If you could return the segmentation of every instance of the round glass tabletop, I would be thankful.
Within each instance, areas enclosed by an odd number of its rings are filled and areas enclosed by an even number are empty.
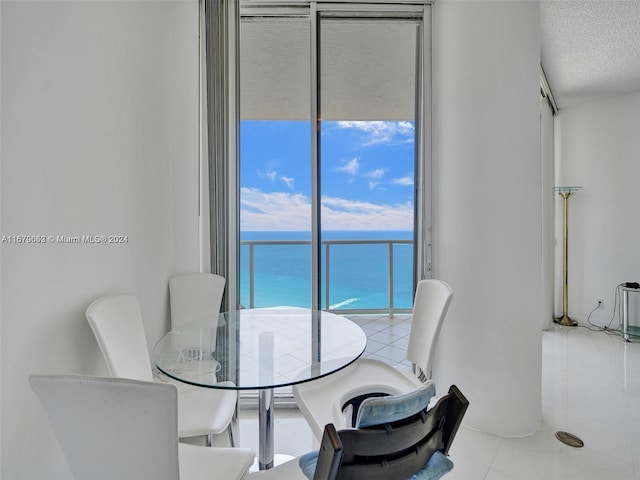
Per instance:
[[[232,311],[186,323],[181,327],[166,334],[154,347],[153,360],[158,369],[170,377],[185,383],[213,388],[234,389],[258,389],[275,388],[304,382],[333,373],[345,367],[362,355],[366,346],[367,338],[363,330],[349,319],[332,313],[301,308],[282,307]]]

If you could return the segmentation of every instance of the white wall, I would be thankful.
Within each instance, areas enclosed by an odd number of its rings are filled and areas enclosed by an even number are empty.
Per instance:
[[[545,310],[542,303],[542,242],[539,80],[539,9],[537,1],[448,1],[434,3],[433,99],[434,221],[434,276],[448,282],[454,290],[454,298],[439,341],[434,378],[442,391],[455,382],[471,401],[465,422],[470,427],[505,436],[527,435],[536,431],[541,419],[541,327]]]
[[[109,292],[133,292],[139,296],[150,347],[168,327],[168,276],[174,272],[198,269],[198,1],[60,2],[16,2],[0,1],[1,31],[1,177],[2,235],[127,235],[128,244],[1,244],[2,443],[1,478],[12,479],[70,479],[65,461],[40,406],[28,384],[29,373],[106,374],[106,368],[84,316],[85,307],[95,298]]]
[[[640,119],[640,91],[562,109],[557,116],[557,152],[558,176],[561,184],[579,185],[584,187],[569,199],[569,314],[576,320],[585,321],[600,299],[604,301],[604,309],[593,312],[590,321],[603,327],[612,320],[616,285],[625,282],[640,282],[640,226],[638,208],[640,204],[640,138],[638,126]],[[634,310],[632,322],[640,326],[640,299],[637,294],[630,294],[630,303]],[[557,243],[562,242],[562,231],[558,228]],[[558,285],[557,298],[561,299],[561,285]],[[617,314],[611,327],[618,326]],[[556,308],[561,312],[562,306],[560,302]]]

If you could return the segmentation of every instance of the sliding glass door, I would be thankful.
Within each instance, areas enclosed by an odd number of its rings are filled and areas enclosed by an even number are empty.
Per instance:
[[[310,25],[308,16],[271,15],[267,17],[257,16],[242,16],[240,30],[240,200],[241,204],[240,221],[240,302],[243,307],[261,307],[279,305],[308,306],[311,295],[311,205],[310,201],[311,181],[310,150],[311,146],[310,97]]]
[[[310,2],[250,2],[242,3],[240,34],[240,146],[241,304],[246,307],[289,305],[328,309],[347,313],[411,311],[415,278],[428,275],[430,205],[428,145],[425,86],[427,5],[334,3]]]
[[[414,277],[413,264],[415,185],[417,82],[420,64],[418,58],[422,17],[389,13],[383,16],[372,16],[371,12],[329,11],[320,13],[318,27],[319,103],[319,145],[322,261],[322,307],[326,309],[363,312],[406,310],[412,307]]]

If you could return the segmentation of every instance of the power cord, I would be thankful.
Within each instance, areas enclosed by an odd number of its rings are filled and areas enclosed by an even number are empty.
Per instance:
[[[601,327],[597,325],[592,323],[590,319],[593,313],[597,310],[600,305],[599,302],[594,309],[590,312],[587,318],[587,323],[598,330],[606,330],[607,327]],[[615,305],[614,308],[615,310]]]
[[[614,306],[611,319],[607,327],[603,327],[606,329],[610,329],[612,323],[614,319],[616,314],[616,309],[618,312],[618,323],[617,330],[619,330],[621,326],[622,322],[620,317],[621,313],[619,308],[620,300],[620,287],[624,284],[622,283],[617,285],[615,289],[614,298]]]
[[[608,335],[624,337],[621,328],[622,322],[620,308],[619,309],[620,299],[620,288],[625,284],[622,283],[617,285],[614,292],[614,306],[611,318],[607,326],[601,327],[591,322],[590,318],[595,311],[599,306],[599,302],[596,306],[589,314],[587,318],[587,322],[589,326],[582,324],[578,324],[579,327],[585,328],[591,331],[602,332]],[[618,313],[618,324],[616,328],[611,328],[611,325],[616,315],[616,310]],[[629,337],[640,338],[640,335],[632,334],[628,333]]]

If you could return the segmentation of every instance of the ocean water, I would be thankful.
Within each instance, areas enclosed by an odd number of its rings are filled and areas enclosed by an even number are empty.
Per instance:
[[[321,279],[322,308],[338,309],[389,309],[389,244],[332,244],[329,248],[329,297],[326,301],[326,246],[322,244]],[[311,244],[295,245],[257,245],[253,246],[254,264],[254,307],[262,307],[284,305],[309,307],[311,302]],[[393,244],[393,298],[394,308],[411,308],[413,297],[413,243]],[[322,233],[322,240],[412,240],[412,231],[328,231]],[[241,242],[256,241],[310,241],[310,232],[290,231],[268,232],[241,232]],[[243,306],[250,307],[250,245],[241,244],[241,272],[240,299]]]

